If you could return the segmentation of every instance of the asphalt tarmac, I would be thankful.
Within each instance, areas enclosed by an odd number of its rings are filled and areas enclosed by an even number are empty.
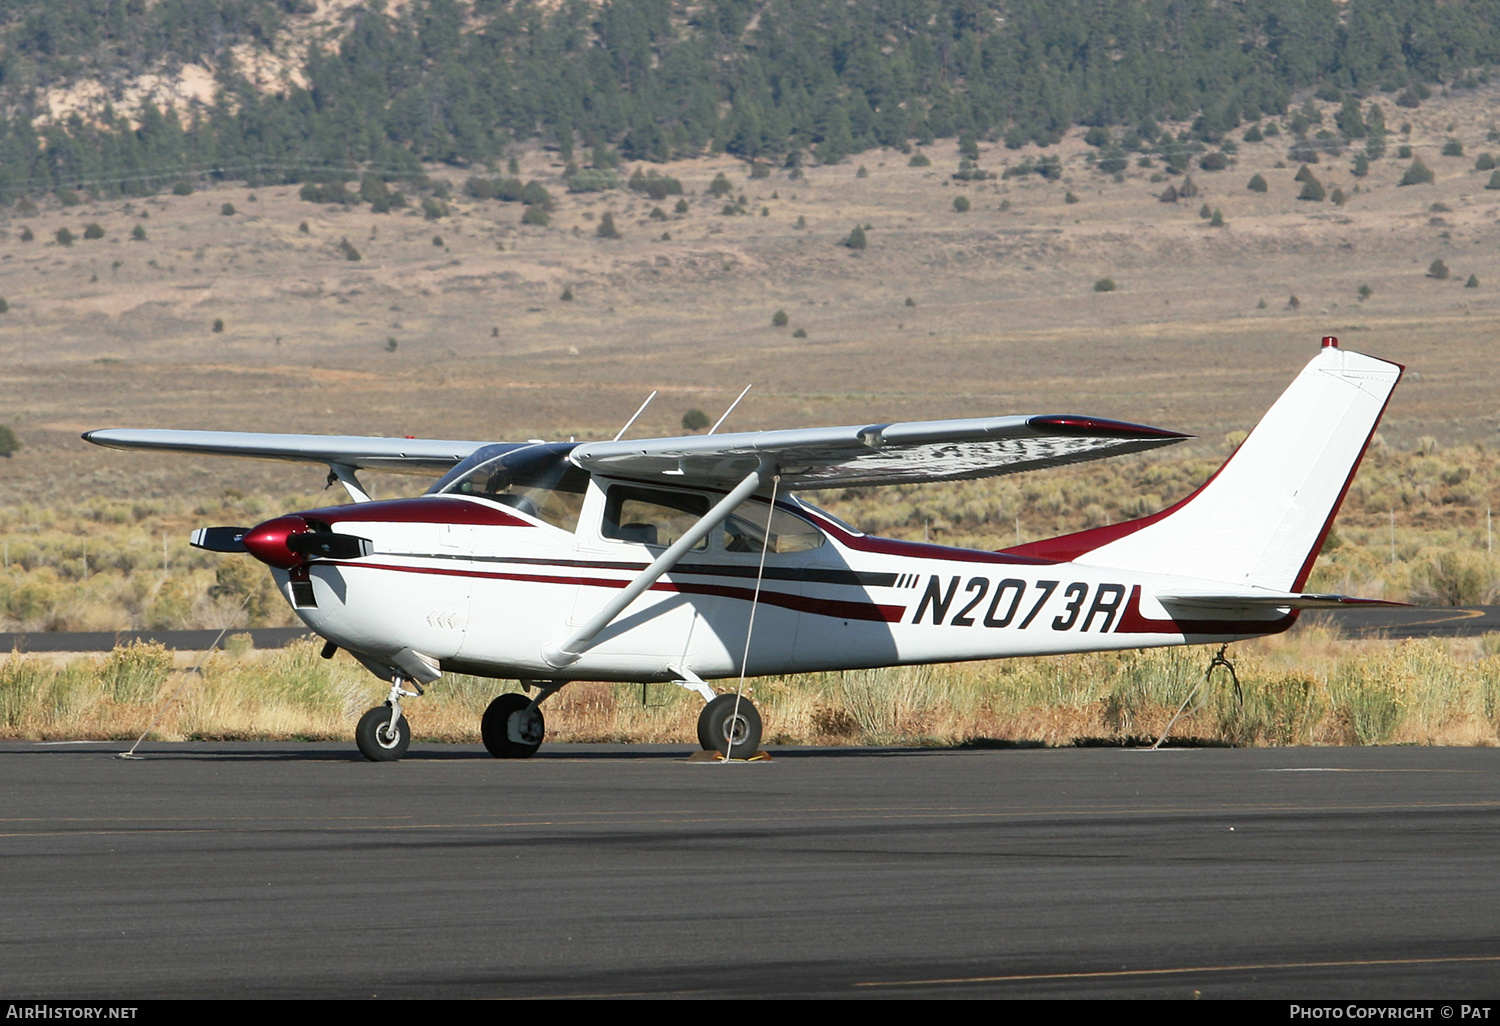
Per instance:
[[[532,761],[497,762],[475,746],[416,745],[400,764],[366,764],[348,743],[148,744],[139,762],[114,758],[127,744],[0,743],[0,998],[773,996],[894,997],[1420,998],[1476,1000],[1500,993],[1500,749],[1439,748],[1293,749],[773,749],[769,763],[689,763],[685,747],[549,745]]]

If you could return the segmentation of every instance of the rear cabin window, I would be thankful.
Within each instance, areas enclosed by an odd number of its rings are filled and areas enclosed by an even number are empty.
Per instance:
[[[607,538],[664,547],[674,543],[709,511],[709,502],[705,496],[618,486],[609,489],[601,533]],[[694,547],[694,551],[703,551],[707,546],[706,538]]]

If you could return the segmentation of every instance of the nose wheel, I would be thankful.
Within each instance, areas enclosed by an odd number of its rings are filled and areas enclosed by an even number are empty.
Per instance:
[[[385,704],[371,709],[362,716],[355,730],[356,744],[366,759],[377,762],[396,761],[402,758],[409,746],[412,736],[409,724],[402,712],[401,701],[402,697],[416,697],[422,694],[421,686],[411,682],[416,691],[408,691],[402,685],[407,682],[404,677],[397,675],[393,678],[389,696]]]
[[[762,721],[753,703],[747,698],[733,694],[721,694],[709,701],[700,714],[697,727],[700,744],[705,751],[717,751],[727,759],[741,760],[753,757],[759,749],[762,737]]]
[[[406,718],[397,711],[393,721],[393,708],[381,706],[370,709],[360,719],[355,732],[357,746],[362,754],[370,761],[397,761],[404,755],[411,741],[411,730]]]

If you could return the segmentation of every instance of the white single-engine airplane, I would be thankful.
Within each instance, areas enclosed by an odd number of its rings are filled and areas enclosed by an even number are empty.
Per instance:
[[[327,464],[354,502],[277,517],[252,528],[214,527],[195,531],[193,545],[217,552],[247,552],[269,566],[280,591],[306,624],[327,640],[325,657],[342,647],[390,686],[388,702],[365,713],[355,732],[360,751],[372,761],[399,760],[412,736],[401,704],[448,671],[520,680],[527,695],[501,694],[482,715],[482,740],[497,758],[530,757],[544,738],[542,702],[571,680],[674,682],[703,696],[699,743],[732,759],[756,753],[762,728],[752,702],[733,693],[716,695],[707,679],[1227,641],[1285,631],[1301,609],[1367,601],[1300,590],[1403,368],[1343,349],[1326,337],[1320,350],[1215,476],[1188,497],[1151,516],[998,551],[979,551],[869,537],[793,496],[796,490],[979,478],[1126,454],[1180,441],[1188,436],[1149,427],[1079,416],[1016,416],[599,442],[522,444],[170,430],[95,430],[82,437],[99,445]],[[446,473],[421,497],[372,502],[355,475],[361,469]]]

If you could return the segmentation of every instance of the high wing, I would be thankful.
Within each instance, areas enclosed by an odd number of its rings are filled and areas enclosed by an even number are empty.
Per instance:
[[[737,483],[767,458],[779,469],[782,489],[811,489],[969,479],[1020,472],[1126,454],[1183,441],[1191,436],[1146,426],[1087,417],[1064,415],[1020,416],[750,432],[716,435],[583,443],[571,451],[570,460],[581,469],[609,475],[728,487]]]
[[[304,463],[321,463],[359,469],[374,469],[397,472],[422,473],[446,471],[487,442],[471,441],[210,431],[140,429],[102,429],[83,433],[83,439],[98,445],[120,449],[172,451]]]

